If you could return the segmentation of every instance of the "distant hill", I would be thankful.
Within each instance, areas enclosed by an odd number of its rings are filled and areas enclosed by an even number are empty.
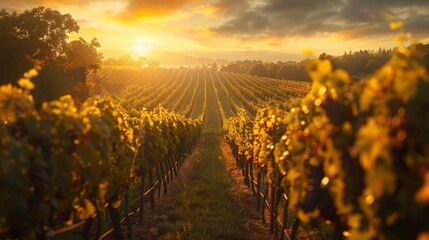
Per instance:
[[[163,51],[152,51],[154,52],[150,52],[145,56],[147,57],[154,60],[158,62],[163,66],[177,66],[204,65],[210,65],[214,63],[215,61],[218,65],[222,65],[227,63],[227,61],[222,59],[222,60],[216,59],[218,60],[202,57],[195,57],[185,54],[175,52]]]
[[[280,61],[284,62],[291,61],[301,61],[306,57],[299,54],[294,54],[272,51],[219,51],[215,52],[209,51],[188,51],[184,52],[162,51],[152,51],[147,53],[144,57],[154,60],[160,63],[161,66],[170,67],[211,65],[214,61],[219,66],[228,64],[228,62],[248,60],[251,60],[267,62],[275,62]],[[104,49],[103,52],[105,57],[116,58],[119,56],[131,56],[136,59],[135,53],[127,51],[110,49]]]
[[[293,54],[281,52],[273,51],[248,51],[218,51],[214,52],[202,51],[191,51],[185,52],[185,54],[194,56],[199,57],[203,57],[213,59],[225,59],[229,61],[248,60],[256,60],[273,62],[280,61],[286,62],[289,61],[300,61],[307,57],[299,54]]]

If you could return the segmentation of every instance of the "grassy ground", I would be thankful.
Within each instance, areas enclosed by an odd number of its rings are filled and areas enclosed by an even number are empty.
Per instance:
[[[161,235],[164,231],[163,239],[251,239],[250,235],[245,227],[245,219],[236,203],[229,192],[231,185],[231,181],[225,170],[224,163],[218,159],[221,153],[216,134],[208,133],[204,135],[206,145],[202,153],[202,158],[195,168],[195,173],[190,182],[179,195],[176,204],[174,212],[167,214],[170,225],[166,225],[163,229],[158,230]]]
[[[225,166],[225,162],[222,158],[222,152],[219,145],[219,138],[222,131],[215,98],[213,91],[208,88],[206,120],[205,127],[203,134],[205,141],[200,159],[195,167],[195,171],[189,184],[183,188],[175,203],[175,210],[167,215],[169,224],[158,230],[163,239],[238,239],[253,239],[247,228],[245,215],[232,195],[230,191],[231,187],[231,178],[226,171]],[[211,83],[206,86],[211,88]]]

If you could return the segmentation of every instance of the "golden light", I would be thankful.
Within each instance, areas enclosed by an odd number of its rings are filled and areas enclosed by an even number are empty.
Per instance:
[[[135,53],[135,54],[139,56],[143,56],[147,54],[149,51],[153,50],[152,48],[147,45],[142,44],[138,44],[134,46],[130,49],[130,50]]]

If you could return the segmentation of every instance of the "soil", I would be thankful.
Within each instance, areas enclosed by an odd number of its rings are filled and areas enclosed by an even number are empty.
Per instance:
[[[167,187],[168,191],[166,195],[162,193],[160,198],[157,197],[157,190],[155,196],[155,208],[152,212],[148,199],[145,203],[145,209],[142,226],[138,224],[138,216],[136,215],[131,217],[133,231],[132,233],[133,239],[151,240],[160,238],[159,230],[169,223],[169,213],[174,212],[175,206],[175,199],[182,189],[186,187],[195,172],[195,167],[199,160],[201,152],[205,144],[202,139],[194,150],[183,162],[178,171],[178,175],[168,182]],[[262,224],[261,213],[256,208],[256,198],[248,187],[244,183],[244,178],[240,170],[236,165],[234,157],[233,157],[229,146],[221,139],[219,140],[225,161],[226,169],[232,179],[232,187],[230,190],[234,199],[238,204],[242,211],[243,215],[247,216],[246,228],[253,234],[256,239],[263,240],[273,239],[273,235],[269,234],[269,224]],[[126,238],[126,228],[123,227],[124,240]],[[269,220],[269,214],[266,209],[265,216]]]
[[[131,219],[133,231],[133,239],[142,239],[146,240],[159,239],[158,229],[161,228],[168,223],[168,215],[166,214],[173,212],[176,197],[191,179],[200,154],[204,145],[203,140],[200,141],[193,151],[183,162],[179,168],[178,175],[173,177],[174,178],[167,183],[167,194],[162,193],[160,198],[157,197],[158,192],[156,190],[155,199],[155,208],[152,212],[150,208],[149,200],[145,200],[145,209],[142,226],[138,224],[138,216],[132,216]]]
[[[273,235],[269,234],[269,224],[262,224],[261,214],[256,207],[257,201],[251,190],[244,182],[244,177],[241,170],[237,167],[235,159],[232,154],[231,148],[229,146],[222,138],[220,141],[221,147],[223,151],[223,158],[225,159],[226,163],[227,170],[230,174],[232,178],[233,182],[233,187],[231,190],[235,199],[243,210],[241,211],[246,211],[248,217],[247,226],[257,239],[264,240],[273,239]],[[269,213],[266,209],[265,214],[265,219],[269,219]]]

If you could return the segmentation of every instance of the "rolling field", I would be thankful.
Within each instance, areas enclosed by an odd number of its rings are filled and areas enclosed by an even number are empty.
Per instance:
[[[240,108],[244,108],[250,115],[255,116],[258,108],[268,103],[273,104],[284,102],[293,97],[303,97],[309,90],[311,85],[306,82],[255,77],[245,74],[224,73],[207,69],[186,68],[180,69],[146,69],[127,67],[106,67],[91,76],[91,79],[98,89],[92,94],[108,95],[116,99],[121,106],[129,111],[133,109],[139,110],[144,108],[150,110],[158,106],[162,106],[170,111],[175,111],[187,117],[196,118],[202,116],[206,94],[215,94],[222,120],[229,117],[235,116]]]

